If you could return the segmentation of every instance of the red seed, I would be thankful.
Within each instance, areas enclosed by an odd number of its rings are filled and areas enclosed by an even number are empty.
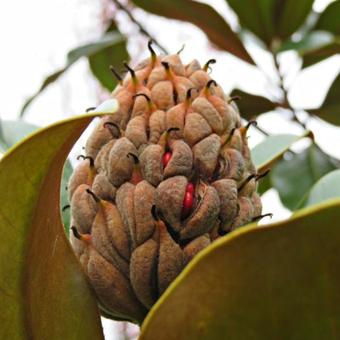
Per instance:
[[[185,218],[189,215],[192,209],[194,200],[193,195],[193,194],[187,191],[188,192],[185,192],[183,203],[182,212],[182,217]]]
[[[194,184],[189,182],[187,185],[186,190],[186,192],[188,192],[192,194],[193,195],[195,191],[195,189]]]
[[[167,152],[163,155],[162,160],[163,168],[165,168],[169,162],[172,156],[172,153],[171,152]]]

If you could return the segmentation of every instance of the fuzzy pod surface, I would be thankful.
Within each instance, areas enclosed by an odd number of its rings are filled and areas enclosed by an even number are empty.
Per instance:
[[[261,214],[261,202],[256,190],[258,175],[251,160],[246,135],[248,126],[243,126],[238,110],[221,88],[208,74],[209,62],[202,67],[196,59],[185,66],[178,55],[157,56],[149,43],[152,56],[132,69],[126,64],[127,74],[111,95],[119,101],[119,109],[116,113],[102,117],[86,143],[84,159],[78,166],[70,180],[69,191],[72,219],[71,243],[93,287],[103,314],[114,319],[141,323],[150,309],[164,291],[196,254],[220,237],[258,218]]]

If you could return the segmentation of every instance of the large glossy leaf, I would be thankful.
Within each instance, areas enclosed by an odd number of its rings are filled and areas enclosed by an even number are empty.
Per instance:
[[[114,66],[117,70],[120,68],[123,62],[128,60],[129,56],[126,45],[126,40],[122,39],[114,44],[104,48],[93,54],[89,55],[88,58],[91,70],[95,77],[96,77],[103,87],[107,88],[111,92],[117,84],[117,79],[111,75],[113,74],[109,70],[110,65]],[[113,21],[108,28],[106,32],[107,33],[117,32],[119,30]]]
[[[235,32],[234,33],[228,24],[219,13],[218,13],[211,7],[206,4],[189,0],[174,0],[170,1],[156,0],[132,0],[138,6],[149,12],[169,18],[191,22],[203,30],[211,41],[220,48],[227,51],[249,63],[254,64],[253,60],[244,47],[243,44]]]
[[[274,110],[278,106],[272,102],[268,99],[264,97],[251,94],[241,91],[243,90],[235,89],[231,92],[230,96],[240,97],[240,100],[237,101],[237,105],[240,111],[243,118],[250,120],[263,113]]]
[[[49,85],[55,81],[77,61],[83,57],[89,57],[93,55],[96,55],[102,58],[99,52],[107,50],[109,48],[113,49],[118,43],[118,49],[125,40],[124,36],[117,32],[109,32],[99,39],[94,42],[81,46],[72,50],[67,54],[67,58],[66,65],[61,69],[48,76],[44,81],[36,93],[27,100],[21,110],[20,114],[21,118],[24,114],[27,108],[36,97]],[[97,71],[98,66],[94,67]],[[110,74],[109,69],[106,73]],[[100,76],[103,80],[103,75]],[[112,80],[114,85],[114,78],[113,80]],[[112,62],[114,63],[116,59]]]
[[[294,155],[289,159],[278,162],[272,169],[270,175],[270,179],[273,186],[278,192],[281,200],[284,205],[291,210],[295,210],[301,203],[306,195],[315,183],[324,175],[340,166],[339,162],[326,155],[317,145],[313,144],[312,145],[300,153]]]
[[[65,160],[72,146],[94,115],[99,113],[92,114],[57,123],[36,133],[23,141],[8,152],[0,161],[0,185],[2,193],[0,197],[0,228],[2,239],[0,250],[0,293],[1,297],[0,312],[1,318],[0,339],[103,339],[97,306],[78,261],[74,255],[68,242],[61,221],[59,207],[60,179]]]
[[[5,120],[0,122],[0,145],[3,151],[6,151],[16,143],[20,141],[29,134],[37,130],[39,127],[21,120],[11,121],[13,120]],[[69,161],[66,160],[62,177],[61,188],[61,196],[60,205],[61,209],[68,204],[68,196],[66,188],[69,178],[73,170],[72,166]],[[62,210],[62,215],[63,223],[67,232],[69,227],[70,221],[70,214],[69,210]]]
[[[255,146],[251,151],[251,156],[254,164],[259,171],[263,171],[263,170],[268,168],[286,152],[290,147],[293,144],[300,139],[307,136],[310,132],[306,132],[304,135],[300,136],[289,134],[283,134],[273,135],[268,137],[262,142]]]
[[[340,199],[326,205],[302,211],[290,220],[263,227],[252,226],[240,229],[220,239],[204,250],[188,265],[182,273],[171,285],[152,309],[143,324],[140,340],[150,340],[165,339],[169,340],[220,339],[238,340],[249,339],[253,340],[274,339],[320,339],[335,340],[340,337],[340,275],[338,269],[340,265],[340,230],[338,222],[340,218]]]
[[[226,0],[239,17],[240,23],[243,27],[248,29],[265,42],[269,47],[275,38],[285,39],[293,33],[302,25],[312,8],[313,0],[301,0],[297,1],[293,0],[245,0],[241,1],[237,0]]]
[[[340,125],[340,99],[339,101],[340,95],[340,73],[338,75],[332,84],[324,101],[321,107],[317,109],[307,110],[311,113],[331,123],[336,125]]]
[[[321,14],[315,26],[315,29],[320,30],[325,30],[330,32],[336,35],[340,36],[340,19],[339,21],[340,13],[340,1],[338,0],[329,4],[326,8]]]
[[[306,206],[310,206],[314,205],[319,204],[323,202],[337,198],[340,198],[340,170],[334,170],[324,176],[313,186],[308,195],[303,205]]]

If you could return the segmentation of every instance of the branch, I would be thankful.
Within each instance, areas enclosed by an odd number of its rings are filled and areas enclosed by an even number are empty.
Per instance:
[[[307,129],[306,124],[299,119],[296,111],[291,105],[288,98],[288,92],[284,84],[284,78],[280,69],[280,65],[278,59],[277,54],[273,54],[273,56],[274,62],[278,77],[279,77],[279,86],[283,94],[283,100],[282,107],[288,109],[292,112],[293,116],[293,120],[296,122],[305,130]]]
[[[119,9],[126,13],[129,18],[139,29],[141,33],[150,39],[166,54],[168,54],[168,51],[151,35],[143,26],[132,14],[129,9],[128,9],[122,4],[121,4],[119,0],[112,0],[113,2],[117,7]]]

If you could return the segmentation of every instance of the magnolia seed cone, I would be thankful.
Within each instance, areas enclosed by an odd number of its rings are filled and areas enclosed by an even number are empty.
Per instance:
[[[150,44],[151,57],[132,69],[126,65],[128,73],[111,95],[119,101],[119,111],[101,118],[88,140],[85,149],[86,154],[72,176],[68,187],[72,219],[71,243],[95,291],[103,314],[114,319],[142,322],[148,311],[170,284],[197,253],[221,236],[261,216],[261,202],[256,190],[258,176],[250,158],[246,135],[248,126],[243,126],[237,108],[208,73],[212,60],[202,67],[196,59],[185,66],[178,55],[156,56]]]

